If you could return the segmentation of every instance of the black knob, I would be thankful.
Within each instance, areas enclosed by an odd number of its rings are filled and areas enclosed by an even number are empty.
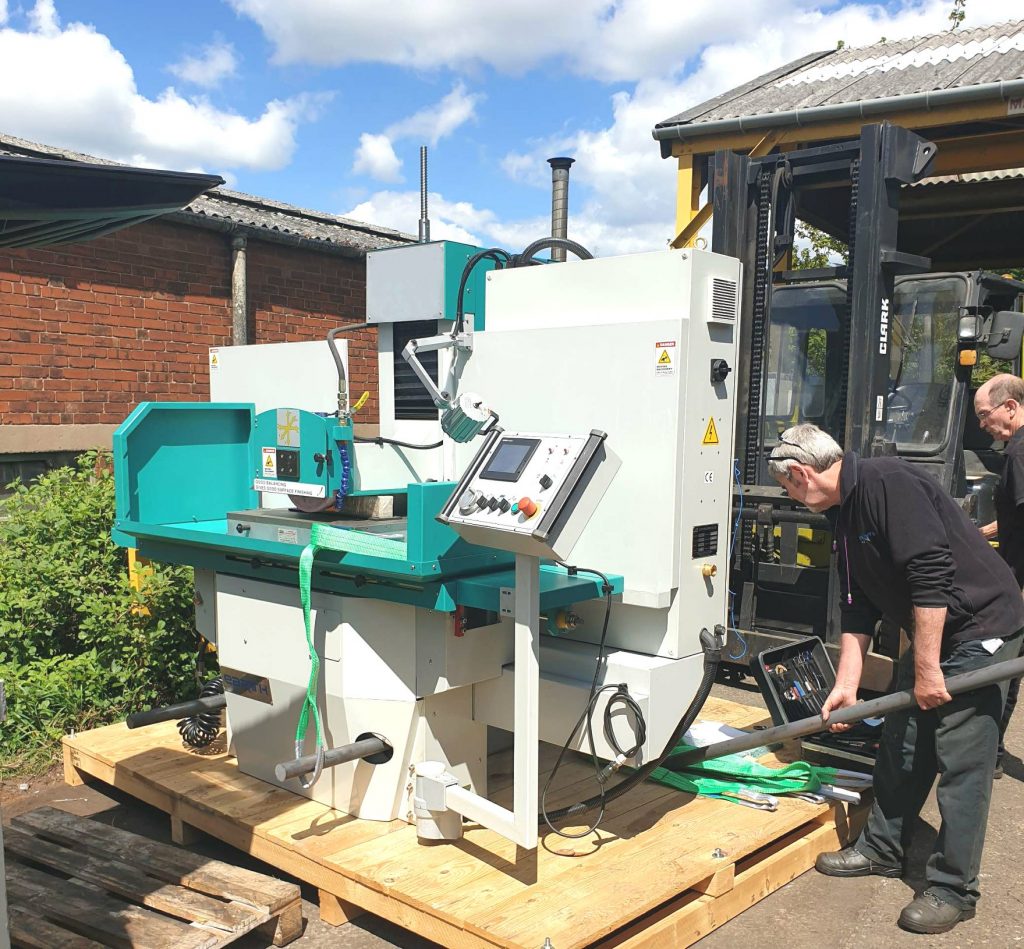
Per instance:
[[[498,508],[498,499],[495,497],[491,497],[488,502],[488,507],[492,512]]]
[[[488,499],[481,493],[476,499],[475,504],[478,509],[482,509],[486,507],[488,503]]]
[[[546,489],[550,487],[553,483],[551,478],[546,474],[542,474],[539,480],[540,485],[542,489]]]
[[[714,386],[723,382],[731,371],[731,369],[725,359],[716,358],[711,360],[710,380]]]
[[[503,513],[508,511],[511,507],[511,502],[506,498],[502,498],[498,503],[498,507]]]

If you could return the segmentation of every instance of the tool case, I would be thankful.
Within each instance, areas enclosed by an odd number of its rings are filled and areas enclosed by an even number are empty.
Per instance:
[[[751,665],[751,672],[758,684],[774,724],[781,725],[820,715],[825,700],[835,685],[836,675],[830,657],[821,640],[810,637],[762,651]],[[822,732],[802,739],[802,753],[808,760],[848,766],[853,761],[863,770],[873,768],[881,731],[881,720],[867,720],[840,734]]]

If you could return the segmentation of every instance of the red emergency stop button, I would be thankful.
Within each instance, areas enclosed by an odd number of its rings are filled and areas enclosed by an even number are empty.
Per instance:
[[[527,520],[532,517],[538,512],[538,504],[529,497],[523,497],[518,502],[518,506],[519,512],[523,514]]]

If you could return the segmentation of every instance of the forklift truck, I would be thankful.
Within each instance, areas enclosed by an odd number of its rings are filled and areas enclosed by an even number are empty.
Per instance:
[[[929,258],[902,251],[897,243],[901,190],[928,175],[937,147],[909,130],[885,123],[864,127],[858,140],[755,158],[719,151],[712,165],[713,250],[740,258],[744,265],[740,359],[737,367],[736,472],[728,660],[742,667],[760,652],[799,636],[817,636],[835,653],[841,633],[839,587],[829,519],[793,503],[768,475],[766,460],[786,427],[812,421],[861,456],[900,455],[935,476],[980,525],[994,519],[994,493],[1003,459],[974,417],[972,376],[981,353],[1005,362],[1006,371],[1019,371],[1024,317],[1018,310],[1024,283],[989,272],[931,273]],[[845,266],[803,271],[786,270],[798,216],[848,243],[849,261]],[[880,625],[865,670],[865,684],[886,689],[901,647],[899,631]]]

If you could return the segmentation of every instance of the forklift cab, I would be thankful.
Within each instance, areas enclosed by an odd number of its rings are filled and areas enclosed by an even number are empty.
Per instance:
[[[896,278],[889,344],[889,384],[881,436],[898,455],[927,468],[956,497],[965,499],[968,512],[980,525],[994,519],[993,495],[1003,457],[977,422],[973,409],[975,366],[960,366],[960,320],[964,313],[986,313],[1016,309],[1024,283],[986,272],[910,274]],[[765,392],[764,443],[761,483],[771,485],[766,460],[783,430],[801,422],[815,423],[843,443],[845,422],[842,394],[842,325],[847,309],[845,280],[777,285],[772,292]],[[1020,372],[1020,356],[1013,360],[987,361],[998,372]]]

